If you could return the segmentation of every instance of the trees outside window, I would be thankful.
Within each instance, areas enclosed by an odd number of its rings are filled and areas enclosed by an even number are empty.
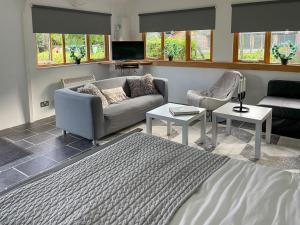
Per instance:
[[[66,62],[69,63],[73,62],[74,60],[70,57],[71,53],[71,48],[74,48],[75,50],[75,55],[78,54],[80,54],[80,50],[83,49],[84,49],[85,53],[87,53],[86,50],[86,35],[80,34],[66,34],[65,37],[65,44],[66,58]],[[80,60],[83,62],[87,61],[87,54],[85,54],[85,56]]]
[[[153,59],[160,59],[162,55],[162,34],[158,32],[151,32],[145,34],[146,42],[146,58]]]
[[[90,59],[94,60],[105,59],[105,36],[103,35],[89,35],[90,41]]]
[[[40,65],[44,65],[51,64],[50,44],[50,35],[48,34],[42,33],[38,33],[40,34],[36,34],[37,53],[37,58],[38,62]]]
[[[238,53],[238,61],[252,61],[256,62],[263,61],[264,59],[265,39],[265,33],[264,33],[258,32],[260,33],[241,33],[239,34]]]
[[[190,32],[191,40],[191,47],[190,58],[193,60],[210,60],[211,58],[211,31],[209,30],[199,30],[197,31],[192,31]]]
[[[174,60],[178,60],[181,61],[185,60],[186,56],[186,50],[185,52],[186,46],[186,32],[184,31],[172,31],[168,32],[165,32],[164,37],[165,38],[164,42],[166,46],[169,46],[173,44],[176,44],[179,49],[179,53],[174,57]],[[169,58],[166,56],[165,54],[165,58]]]

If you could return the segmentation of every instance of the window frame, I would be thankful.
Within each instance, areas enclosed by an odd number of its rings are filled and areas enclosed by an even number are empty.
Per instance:
[[[271,46],[272,32],[265,32],[265,41],[264,56],[264,60],[262,61],[252,62],[238,59],[239,49],[239,33],[234,33],[233,50],[233,63],[240,63],[255,64],[259,64],[278,65],[282,65],[279,63],[271,63]],[[300,66],[300,64],[291,64],[288,66]]]
[[[191,31],[184,31],[185,33],[186,44],[185,53],[185,60],[181,61],[177,60],[173,62],[213,62],[213,46],[214,32],[213,30],[209,30],[211,31],[210,44],[210,59],[202,59],[204,60],[198,59],[191,59]],[[160,58],[151,58],[147,57],[146,47],[147,45],[147,33],[145,32],[143,33],[142,34],[142,39],[144,42],[145,51],[144,53],[144,57],[146,60],[161,61],[168,61],[165,57],[164,51],[163,50],[165,46],[165,32],[159,32],[161,35],[161,54]]]
[[[84,34],[86,39],[86,43],[85,41],[86,47],[86,56],[87,60],[86,61],[82,61],[82,64],[97,63],[97,62],[108,61],[109,59],[109,35],[103,35],[104,37],[104,41],[105,57],[102,59],[91,59],[90,56],[90,35],[88,34]],[[36,66],[39,67],[54,67],[68,65],[72,65],[75,63],[67,63],[66,54],[66,48],[65,34],[59,34],[62,35],[62,46],[63,62],[61,63],[55,63],[43,64],[39,64],[38,57],[38,46],[36,41],[36,37],[35,35],[36,54]],[[52,61],[52,33],[49,33],[49,50],[50,58]],[[102,34],[97,34],[100,35]]]

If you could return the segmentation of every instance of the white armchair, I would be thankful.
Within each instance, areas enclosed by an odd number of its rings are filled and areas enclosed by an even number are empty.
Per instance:
[[[198,90],[189,90],[187,94],[187,96],[188,104],[194,106],[198,107],[205,108],[210,112],[216,109],[230,101],[237,89],[239,82],[239,81],[243,76],[240,72],[236,71],[226,71],[222,76],[210,89],[201,91],[202,90],[196,91]]]

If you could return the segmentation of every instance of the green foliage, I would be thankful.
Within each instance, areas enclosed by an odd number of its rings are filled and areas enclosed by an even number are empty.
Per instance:
[[[276,59],[292,60],[296,54],[297,50],[297,49],[296,45],[290,42],[286,42],[281,44],[276,45],[276,43],[272,48],[272,53]]]
[[[167,38],[165,41],[165,45],[164,52],[167,57],[172,57],[175,59],[180,60],[184,60],[185,58],[185,50],[184,52],[185,46],[185,40],[177,39]]]
[[[147,45],[146,47],[147,57],[152,58],[160,58],[161,54],[161,37],[152,37],[147,39]]]
[[[70,58],[74,60],[80,60],[85,57],[86,52],[85,50],[85,46],[71,46],[69,52],[70,50]]]

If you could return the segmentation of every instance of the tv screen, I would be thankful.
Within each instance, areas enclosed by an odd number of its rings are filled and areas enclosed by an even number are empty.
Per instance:
[[[112,56],[113,60],[143,60],[144,58],[144,42],[142,41],[113,41],[112,44]]]

